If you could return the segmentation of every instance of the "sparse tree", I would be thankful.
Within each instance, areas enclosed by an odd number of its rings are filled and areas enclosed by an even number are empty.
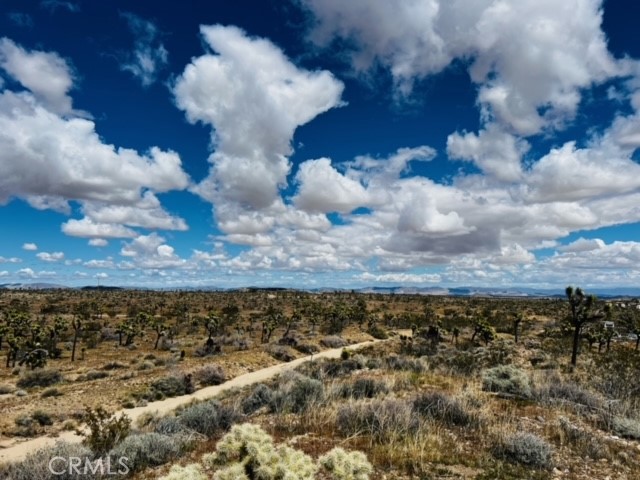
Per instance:
[[[605,318],[606,314],[603,309],[598,308],[597,301],[595,295],[587,295],[579,288],[574,289],[573,287],[569,286],[564,290],[569,303],[570,314],[569,319],[573,328],[573,339],[571,361],[571,365],[575,366],[577,362],[578,351],[581,333],[584,326]]]

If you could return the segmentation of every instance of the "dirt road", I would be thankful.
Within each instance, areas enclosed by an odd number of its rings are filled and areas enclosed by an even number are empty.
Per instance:
[[[145,413],[156,412],[162,415],[170,412],[183,405],[195,400],[202,400],[209,399],[225,391],[265,381],[285,371],[293,369],[305,362],[319,358],[339,358],[343,348],[336,348],[323,351],[312,356],[303,357],[290,362],[276,365],[238,376],[220,385],[207,387],[190,394],[150,403],[146,406],[117,411],[116,415],[123,413],[130,417],[134,423],[138,417]],[[57,437],[43,436],[12,445],[0,450],[0,463],[19,461],[30,453],[42,448],[54,445],[58,440],[74,443],[80,442],[82,437],[73,432],[63,432]],[[381,340],[373,340],[348,346],[349,349],[356,349],[371,345]]]

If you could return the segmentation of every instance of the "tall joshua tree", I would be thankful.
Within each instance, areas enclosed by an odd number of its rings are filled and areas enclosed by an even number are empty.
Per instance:
[[[573,328],[573,343],[572,350],[571,363],[574,367],[577,362],[578,350],[582,328],[589,323],[604,319],[607,315],[608,307],[604,309],[598,309],[596,295],[587,295],[579,288],[575,289],[569,285],[565,291],[569,303],[570,313],[569,319]]]

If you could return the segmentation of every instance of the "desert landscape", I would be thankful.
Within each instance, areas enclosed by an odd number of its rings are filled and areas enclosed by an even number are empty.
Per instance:
[[[640,455],[640,428],[637,377],[640,370],[640,352],[636,349],[640,312],[635,299],[592,300],[579,289],[554,298],[529,299],[372,294],[343,292],[311,293],[292,290],[248,290],[228,292],[163,292],[110,289],[2,292],[3,367],[0,378],[2,478],[21,479],[53,478],[46,464],[59,452],[95,459],[129,455],[127,476],[134,478],[236,478],[217,473],[254,460],[229,457],[227,467],[216,449],[230,435],[263,438],[303,455],[290,465],[292,478],[311,478],[318,468],[326,478],[513,478],[633,478]],[[346,457],[345,463],[361,473],[341,474],[313,464],[337,447],[347,452],[362,452],[367,459]],[[572,307],[582,316],[576,365],[571,365],[574,327]],[[40,360],[33,352],[48,348],[52,356]],[[24,329],[17,346],[15,329]]]

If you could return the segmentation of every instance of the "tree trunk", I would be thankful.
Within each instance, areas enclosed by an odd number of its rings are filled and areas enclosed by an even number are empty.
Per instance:
[[[518,323],[515,323],[514,328],[514,338],[516,345],[518,342]]]
[[[572,350],[571,365],[575,366],[577,363],[578,349],[580,338],[580,333],[581,327],[582,326],[578,325],[574,327],[573,345]]]
[[[75,361],[75,354],[77,341],[78,333],[78,329],[76,329],[74,333],[74,336],[72,348],[72,353],[71,360],[72,362]]]
[[[157,335],[156,340],[154,346],[154,350],[157,350],[159,341],[161,337],[161,333],[159,332],[157,332]]]
[[[635,347],[635,350],[638,350],[640,345],[640,333],[638,334],[637,335]]]

